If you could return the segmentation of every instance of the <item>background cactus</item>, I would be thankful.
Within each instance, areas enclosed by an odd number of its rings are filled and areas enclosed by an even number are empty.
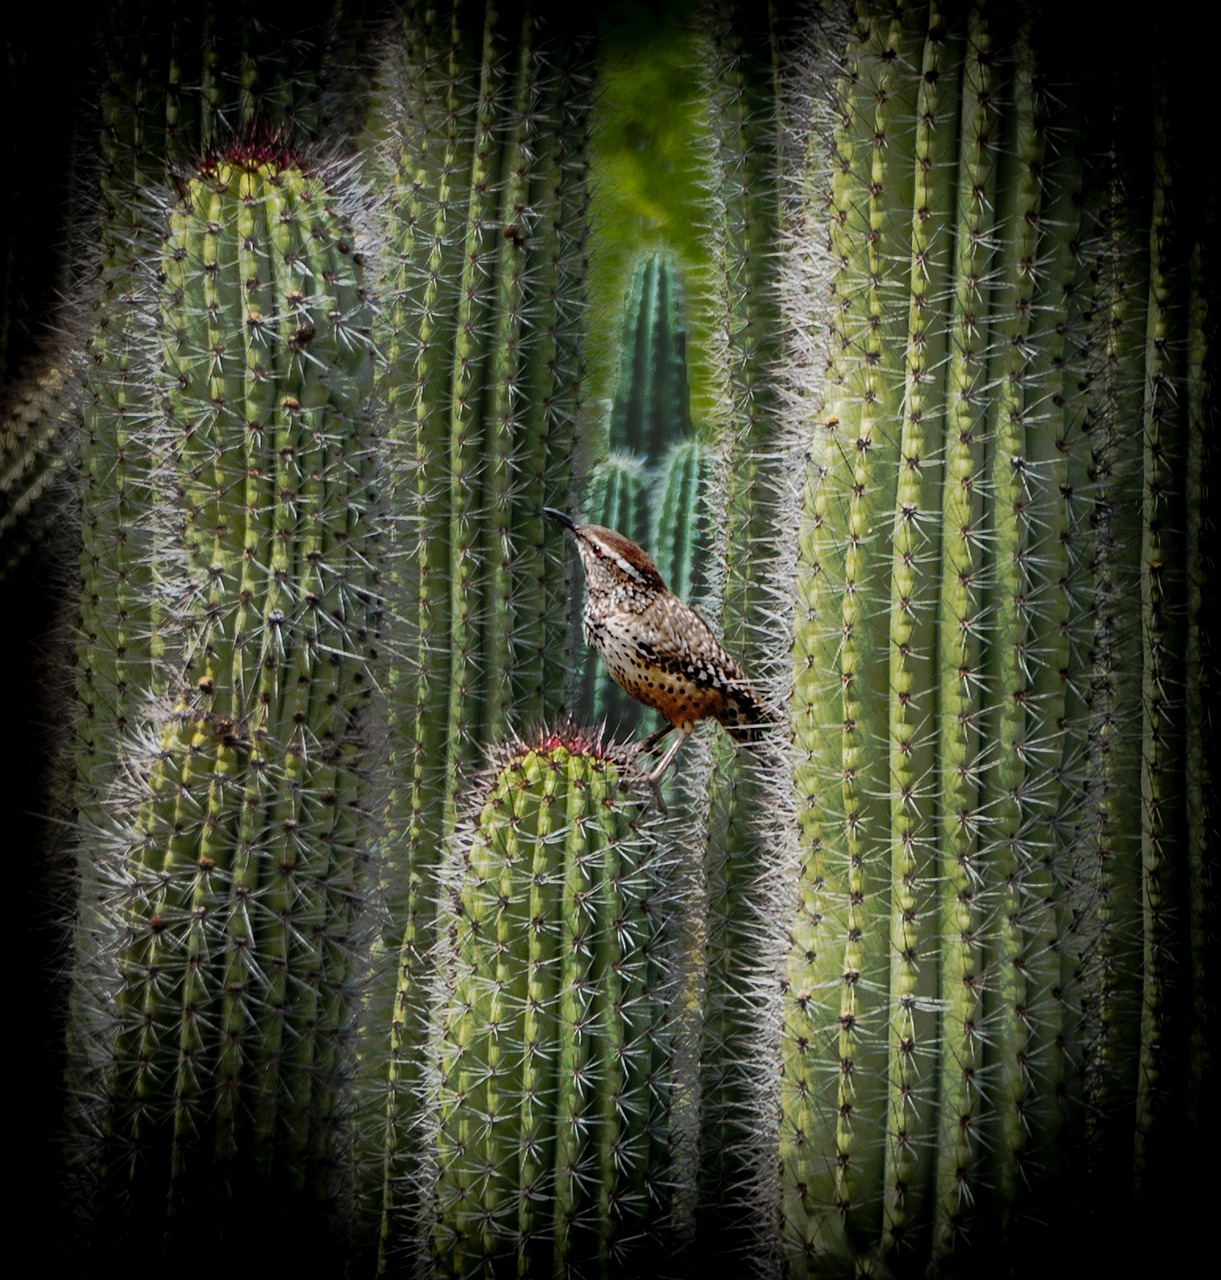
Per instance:
[[[558,1183],[537,1229],[521,1182],[475,1178],[463,1163],[473,1141],[498,1171],[533,1148],[530,1068],[498,1059],[496,992],[470,982],[487,939],[466,927],[487,911],[512,923],[474,871],[494,845],[513,902],[537,849],[588,862],[625,815],[612,804],[585,816],[586,844],[545,797],[577,806],[609,771],[586,737],[461,830],[470,779],[487,747],[578,702],[582,652],[563,540],[540,520],[543,505],[594,513],[603,478],[619,483],[623,526],[721,629],[779,718],[773,740],[743,751],[702,730],[668,784],[672,822],[648,833],[659,901],[668,905],[664,1069],[626,1138],[635,1187],[660,1189],[640,1226],[679,1275],[739,1246],[753,1271],[790,1276],[1104,1266],[1192,1218],[1204,1191],[1184,1167],[1206,1119],[1216,1022],[1209,645],[1215,208],[1183,122],[1206,116],[1198,79],[1154,20],[1135,38],[1119,25],[984,3],[623,7],[560,22],[545,4],[407,5],[367,22],[350,7],[107,9],[103,68],[76,158],[51,141],[19,164],[40,212],[5,240],[0,366],[11,386],[43,344],[34,331],[55,287],[71,295],[50,376],[7,394],[4,544],[16,550],[51,529],[9,591],[22,613],[0,640],[25,663],[41,601],[81,581],[75,665],[55,650],[17,681],[18,723],[67,725],[58,775],[28,752],[16,807],[69,808],[79,882],[67,1009],[68,1119],[93,1220],[154,1224],[157,1239],[203,1239],[192,1215],[162,1219],[225,1178],[249,1193],[222,1222],[279,1264],[295,1239],[318,1271],[632,1266],[602,1226],[566,1251]],[[319,209],[309,301],[249,299],[205,254],[199,278],[164,253],[167,210],[238,195],[217,236],[258,259],[252,220],[285,203]],[[646,332],[699,429],[631,456],[598,436],[618,359]],[[57,46],[54,62],[6,37],[8,108],[97,59]],[[319,428],[252,465],[255,434],[226,435],[226,406],[247,404],[280,435]],[[631,263],[662,307],[611,342]],[[355,189],[304,145],[320,135],[364,182],[352,227],[330,197]],[[584,1224],[616,1198],[619,1174],[590,1165]],[[302,407],[275,419],[259,358],[277,360],[275,390]],[[469,1133],[468,1083],[503,1118]],[[83,270],[37,250],[43,232],[79,249]],[[60,703],[39,702],[46,669],[71,670]],[[464,1083],[447,1045],[495,1062]],[[556,940],[572,919],[559,904],[532,938]],[[614,1076],[616,1055],[590,1051],[589,1071]]]
[[[601,452],[590,469],[583,488],[581,520],[613,528],[651,551],[660,573],[674,592],[685,599],[699,581],[702,567],[701,522],[697,513],[705,453],[693,429],[687,375],[686,337],[676,263],[670,256],[654,253],[641,257],[633,267],[625,294],[619,334],[616,378]],[[623,692],[591,652],[586,654],[578,706],[581,713],[624,734],[640,731],[644,723],[643,708]]]
[[[44,355],[37,372],[14,384],[4,405],[0,425],[0,577],[6,576],[50,533],[61,510],[51,499],[65,464],[59,440],[73,426],[77,408],[72,393],[75,356],[52,346]]]

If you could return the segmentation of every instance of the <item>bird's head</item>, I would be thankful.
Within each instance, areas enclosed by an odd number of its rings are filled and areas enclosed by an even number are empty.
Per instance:
[[[561,523],[573,535],[580,553],[588,587],[591,591],[608,590],[618,586],[633,586],[647,590],[665,590],[665,584],[652,559],[641,547],[615,530],[592,524],[579,525],[570,516],[551,508],[543,508],[547,514]]]

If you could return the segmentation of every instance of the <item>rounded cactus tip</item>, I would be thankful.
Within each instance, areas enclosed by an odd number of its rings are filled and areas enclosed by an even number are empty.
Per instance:
[[[619,770],[623,785],[629,781],[639,748],[637,743],[611,740],[607,739],[605,724],[593,727],[570,717],[551,723],[543,722],[525,727],[491,749],[488,760],[488,770],[493,776],[530,755],[552,758],[579,756],[594,762],[599,767],[609,765]]]
[[[310,168],[312,159],[306,148],[301,147],[287,130],[257,122],[221,142],[206,153],[196,157],[193,164],[194,175],[202,177],[212,175],[222,169],[235,169],[253,172],[259,170],[279,171],[291,168],[306,172]]]

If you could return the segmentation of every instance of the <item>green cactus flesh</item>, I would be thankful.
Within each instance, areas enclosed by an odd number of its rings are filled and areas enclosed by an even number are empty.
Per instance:
[[[704,567],[702,563],[699,515],[707,465],[707,450],[697,438],[690,437],[672,442],[660,461],[655,484],[656,497],[647,545],[659,570],[670,589],[682,600],[690,600],[700,592]]]
[[[660,457],[669,441],[690,431],[690,415],[685,344],[686,334],[680,319],[676,267],[669,257],[651,253],[634,267],[625,298],[616,383],[609,428],[612,445],[654,461]]]

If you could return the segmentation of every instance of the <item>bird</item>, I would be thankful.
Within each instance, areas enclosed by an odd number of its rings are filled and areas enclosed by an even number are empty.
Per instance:
[[[648,553],[621,533],[598,524],[581,524],[559,510],[545,506],[544,511],[574,536],[583,566],[586,588],[583,622],[584,641],[598,652],[614,680],[633,698],[661,713],[667,723],[639,745],[642,752],[650,751],[675,728],[680,734],[646,778],[660,802],[658,784],[700,719],[714,718],[738,741],[757,742],[773,719],[736,660],[727,652],[706,620],[669,590]]]

